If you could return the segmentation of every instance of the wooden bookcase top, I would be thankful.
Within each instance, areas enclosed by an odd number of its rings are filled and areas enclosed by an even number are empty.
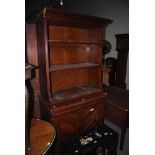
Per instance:
[[[36,21],[40,19],[47,19],[47,21],[53,25],[71,26],[76,27],[90,28],[95,27],[102,27],[102,26],[106,27],[107,25],[112,23],[113,21],[109,19],[103,18],[92,16],[79,14],[63,11],[58,10],[54,9],[44,8],[41,12],[40,11],[36,17]]]
[[[101,92],[102,84],[102,47],[103,49],[102,42],[105,38],[105,30],[108,25],[112,23],[112,20],[104,18],[74,13],[53,9],[45,8],[38,13],[34,20],[36,25],[37,34],[38,52],[38,61],[40,64],[40,71],[41,91],[43,98],[49,99],[53,104],[56,99],[59,103],[61,99],[62,100],[67,102],[72,97],[78,98],[78,96],[82,96],[87,94],[94,94],[97,92]]]

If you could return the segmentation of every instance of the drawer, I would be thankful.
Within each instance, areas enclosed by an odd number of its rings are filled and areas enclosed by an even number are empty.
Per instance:
[[[86,98],[85,97],[80,99],[78,102],[73,102],[69,104],[65,104],[60,106],[60,104],[52,104],[51,109],[52,114],[53,112],[53,116],[62,114],[68,112],[70,112],[74,110],[79,110],[84,108],[87,107],[91,106],[92,104],[96,104],[96,100],[97,101],[101,103],[103,103],[105,98],[105,96],[101,95],[103,96],[99,96]]]
[[[83,102],[91,100],[94,100],[92,99],[96,100],[96,98],[105,98],[106,94],[100,91],[99,92],[88,94],[83,95],[79,96],[77,96],[65,99],[55,100],[51,100],[50,104],[51,106],[51,108],[59,107],[72,104],[74,103]]]

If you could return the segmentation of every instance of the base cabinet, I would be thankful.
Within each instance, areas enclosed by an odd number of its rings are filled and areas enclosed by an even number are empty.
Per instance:
[[[51,110],[52,120],[51,120],[55,126],[59,129],[61,134],[66,135],[73,135],[79,132],[83,132],[88,131],[88,130],[93,128],[101,123],[102,123],[103,119],[104,109],[104,98],[100,98],[94,101],[87,101],[82,103],[80,102],[67,105],[56,108]]]
[[[52,123],[55,127],[57,131],[57,133],[56,154],[61,154],[61,147],[62,140],[64,136],[69,136],[67,137],[73,136],[78,134],[87,132],[94,128],[103,123],[104,113],[104,102],[105,94],[104,96],[95,98],[91,98],[84,101],[78,102],[73,103],[68,105],[57,107],[53,109],[51,109],[51,121]]]

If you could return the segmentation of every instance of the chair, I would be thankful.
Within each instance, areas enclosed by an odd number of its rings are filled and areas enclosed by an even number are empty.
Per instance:
[[[25,87],[25,154],[28,155],[40,155],[44,154],[49,155],[47,154],[54,155],[56,134],[56,131],[53,125],[50,123],[46,121],[38,119],[32,118],[30,117],[29,112],[29,104],[30,100],[29,99],[29,95],[27,87]],[[26,81],[31,79],[32,78],[31,73],[33,69],[34,71],[34,66],[30,65],[31,64],[26,64],[25,69],[25,79]]]

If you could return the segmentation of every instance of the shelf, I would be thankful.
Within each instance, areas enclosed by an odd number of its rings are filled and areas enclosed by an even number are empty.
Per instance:
[[[51,65],[49,71],[57,71],[66,70],[75,69],[82,68],[95,67],[100,66],[100,64],[90,63],[79,63],[77,64],[65,64],[55,65]]]
[[[55,100],[59,100],[63,99],[72,98],[76,97],[83,96],[96,92],[100,92],[102,90],[93,87],[89,85],[82,85],[84,86],[74,87],[69,89],[65,89],[60,91],[58,91],[54,93],[53,94],[53,99]]]
[[[97,42],[87,42],[86,40],[86,42],[72,41],[67,41],[53,40],[49,40],[49,42],[48,40],[49,44],[81,44],[94,45],[100,46],[103,44],[100,42],[101,43]]]

